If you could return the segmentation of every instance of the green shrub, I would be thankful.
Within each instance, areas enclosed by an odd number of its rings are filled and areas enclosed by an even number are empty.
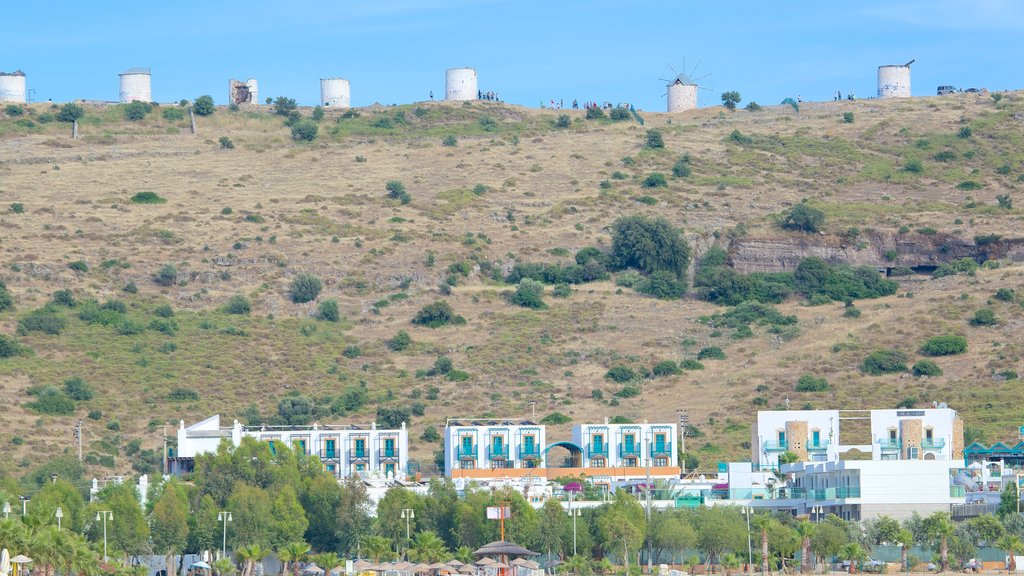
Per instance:
[[[926,359],[922,359],[915,363],[912,368],[912,372],[915,377],[928,376],[940,376],[943,374],[943,370],[933,361]]]
[[[178,330],[178,323],[172,319],[156,318],[150,322],[149,327],[152,330],[171,336],[175,335]]]
[[[251,312],[251,305],[248,299],[244,296],[240,294],[236,294],[230,298],[223,308],[224,312],[229,314],[246,315]]]
[[[949,150],[944,150],[937,153],[932,157],[934,161],[941,162],[949,162],[954,160],[958,157],[955,151]]]
[[[543,309],[548,307],[542,300],[544,288],[541,283],[531,279],[524,279],[519,282],[514,293],[511,298],[512,303],[524,307],[536,309]]]
[[[552,296],[558,298],[567,298],[571,296],[572,290],[569,284],[563,283],[554,286],[552,290]]]
[[[319,303],[317,318],[321,320],[332,322],[338,322],[340,318],[339,308],[337,300],[333,299],[325,299]]]
[[[753,139],[750,137],[745,135],[737,129],[731,132],[727,138],[727,141],[735,144],[742,145],[749,145],[753,143]]]
[[[792,207],[783,213],[779,221],[781,228],[809,233],[816,233],[821,230],[825,220],[825,214],[820,210],[812,207],[803,202]]]
[[[957,184],[956,188],[959,190],[968,191],[972,191],[981,189],[983,187],[981,183],[972,180],[968,180]]]
[[[691,359],[687,359],[680,362],[680,367],[685,370],[691,370],[689,371],[698,370],[702,370],[705,368],[703,364],[696,360]]]
[[[843,122],[846,123],[854,123],[855,117],[854,113],[852,112],[845,112],[843,115]]]
[[[175,122],[184,120],[184,113],[180,109],[176,108],[166,108],[162,110],[161,115],[164,120],[170,122]]]
[[[995,299],[1006,302],[1012,302],[1016,300],[1016,294],[1014,290],[1010,288],[999,288],[994,295]]]
[[[894,281],[883,278],[875,269],[868,267],[853,268],[843,265],[830,265],[819,258],[813,257],[802,260],[793,275],[796,288],[810,297],[816,294],[824,295],[836,301],[845,301],[866,298],[876,298],[894,294],[898,288],[898,284]]]
[[[549,425],[557,425],[566,424],[572,422],[572,418],[560,412],[555,411],[540,419],[540,424]]]
[[[750,101],[745,109],[750,112],[758,112],[762,110],[762,106],[754,101]]]
[[[1001,240],[1002,236],[998,234],[987,234],[983,235],[978,235],[974,236],[974,241],[977,246],[983,246],[995,243]]]
[[[134,194],[130,199],[130,202],[138,204],[161,204],[166,202],[166,199],[151,191],[145,191]]]
[[[15,214],[22,214],[25,212],[25,208],[24,204],[18,202],[10,203],[9,211]]]
[[[15,339],[3,334],[0,334],[0,358],[11,358],[25,353],[30,350],[18,343]]]
[[[968,139],[972,137],[973,133],[972,129],[969,127],[962,127],[958,133],[958,137],[962,139]]]
[[[226,136],[221,136],[218,141],[221,149],[234,149],[235,147],[230,137]]]
[[[129,121],[142,121],[148,113],[152,110],[152,104],[134,101],[124,106],[123,110],[124,118]]]
[[[22,106],[15,104],[8,104],[5,108],[5,114],[9,117],[13,117],[22,116],[24,112],[24,108]]]
[[[979,266],[977,262],[968,257],[941,264],[932,274],[932,278],[938,278],[961,274],[974,275]]]
[[[451,324],[462,324],[466,321],[460,316],[455,315],[454,311],[448,303],[444,301],[437,301],[421,308],[412,319],[412,323],[432,328],[436,328]]]
[[[906,161],[903,166],[903,170],[907,172],[918,174],[923,172],[924,168],[923,163],[918,159],[914,158]]]
[[[617,269],[634,268],[648,275],[660,270],[671,272],[679,278],[683,278],[689,263],[690,248],[679,230],[663,218],[650,218],[640,215],[621,217],[613,223],[610,264]]]
[[[454,135],[446,135],[442,140],[442,146],[447,147],[454,147],[458,145],[458,138]]]
[[[197,98],[196,98],[193,104],[193,110],[196,115],[201,116],[207,116],[212,115],[215,111],[215,107],[213,99],[210,95],[203,95]]]
[[[71,290],[67,289],[55,291],[52,295],[52,302],[55,304],[71,308],[76,306],[77,302]]]
[[[715,360],[725,360],[727,357],[723,350],[717,346],[704,347],[698,352],[697,357],[698,360],[712,359]]]
[[[861,310],[854,306],[848,306],[844,308],[843,317],[850,318],[859,318],[861,315]]]
[[[586,113],[586,119],[603,119],[605,116],[604,111],[600,107],[596,106],[592,106],[587,108]]]
[[[630,385],[625,386],[614,394],[615,397],[625,399],[629,398],[633,398],[641,395],[641,391],[639,387]]]
[[[294,141],[299,142],[311,142],[316,139],[319,128],[316,122],[310,119],[303,119],[294,123],[291,127],[291,135]]]
[[[970,323],[974,326],[992,326],[998,324],[993,310],[987,308],[983,308],[976,311]]]
[[[671,360],[665,360],[656,364],[652,369],[652,374],[655,376],[668,376],[678,374],[682,372],[677,363]]]
[[[684,178],[688,177],[692,175],[692,170],[689,156],[686,155],[675,162],[672,169],[672,172],[675,177]]]
[[[156,307],[153,312],[155,316],[162,318],[171,318],[174,316],[174,312],[171,306],[167,304],[161,304]]]
[[[615,106],[609,113],[610,120],[617,121],[629,120],[631,115],[629,108],[622,106]]]
[[[679,299],[684,295],[687,287],[685,280],[679,278],[672,272],[665,270],[657,270],[648,277],[640,281],[635,287],[638,292],[653,296],[659,299]]]
[[[85,111],[83,107],[75,103],[66,103],[61,108],[57,115],[59,121],[71,123],[79,119],[84,115]]]
[[[648,188],[667,187],[667,182],[663,173],[655,172],[646,176],[642,183],[644,187]]]
[[[557,118],[555,122],[555,128],[569,128],[571,125],[571,121],[569,116],[565,114],[560,114]]]
[[[40,332],[51,335],[59,335],[66,326],[66,321],[63,317],[53,313],[45,309],[36,309],[21,318],[18,323],[18,333],[23,334],[30,332]]]
[[[395,336],[385,342],[385,344],[391,351],[402,351],[407,349],[412,344],[412,340],[408,333],[404,331],[399,331]]]
[[[88,401],[94,396],[94,392],[91,386],[81,378],[76,376],[64,381],[64,391],[67,396],[76,401]]]
[[[637,379],[637,374],[631,368],[621,365],[613,367],[607,371],[604,377],[609,380],[619,383],[624,383]]]
[[[158,285],[165,286],[171,286],[177,283],[178,269],[172,264],[166,264],[160,268],[154,276],[154,280]]]
[[[325,111],[322,105],[317,105],[312,110],[310,118],[314,121],[319,122],[323,120],[325,116]]]
[[[25,407],[40,414],[61,416],[73,414],[75,409],[75,403],[67,394],[51,386],[47,386],[35,394],[36,398],[34,401],[26,403]]]
[[[861,367],[861,371],[870,375],[878,375],[903,372],[907,370],[906,363],[907,359],[906,355],[901,352],[894,350],[877,350],[870,353],[863,362]]]
[[[296,303],[305,303],[316,299],[320,293],[323,287],[322,282],[318,277],[310,274],[300,274],[292,281],[290,289],[292,301]]]
[[[388,193],[387,198],[399,200],[403,204],[410,204],[411,198],[402,182],[397,180],[391,180],[387,182],[385,187]]]
[[[261,215],[256,213],[251,213],[253,214],[248,214],[244,217],[244,221],[250,223],[255,223],[259,224],[265,222],[265,219]]]
[[[657,149],[664,148],[664,140],[661,131],[654,129],[649,129],[646,134],[646,148]]]
[[[127,319],[127,318],[118,323],[116,328],[119,335],[128,336],[138,335],[145,331],[145,326],[139,322],[132,319]]]
[[[0,311],[13,310],[14,304],[13,298],[4,282],[0,279]]]
[[[966,352],[967,348],[967,341],[965,337],[954,335],[944,335],[930,338],[923,344],[920,350],[921,353],[930,356],[935,356],[954,355]]]
[[[798,380],[795,387],[795,391],[800,392],[821,392],[829,390],[829,384],[825,378],[819,378],[809,374],[803,374]]]
[[[362,354],[361,348],[357,345],[351,345],[342,350],[342,357],[353,359],[361,356]]]
[[[286,116],[297,108],[297,104],[294,99],[283,96],[279,96],[273,100],[273,105],[275,114],[283,116]]]
[[[721,100],[724,106],[731,111],[735,110],[737,104],[742,101],[741,94],[737,91],[726,91],[721,94]]]
[[[88,271],[88,266],[86,262],[82,260],[76,260],[68,264],[68,267],[73,270],[84,273]]]
[[[1013,202],[1011,197],[1007,194],[996,195],[996,197],[999,208],[1008,210],[1013,208]]]

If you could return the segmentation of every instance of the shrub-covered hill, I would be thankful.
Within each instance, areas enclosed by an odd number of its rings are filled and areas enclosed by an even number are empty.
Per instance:
[[[553,423],[555,436],[573,423],[598,419],[675,421],[677,409],[687,409],[694,425],[686,446],[702,467],[749,455],[749,425],[755,409],[815,407],[868,408],[947,402],[966,416],[969,439],[1005,440],[1017,426],[1022,312],[1019,229],[1024,167],[1024,95],[1011,93],[884,101],[835,102],[753,111],[711,108],[676,114],[610,115],[588,119],[584,111],[537,111],[495,103],[435,103],[320,113],[299,108],[299,116],[221,109],[199,119],[196,137],[179,105],[152,106],[127,120],[125,107],[83,105],[79,140],[71,140],[59,107],[37,104],[0,114],[0,391],[0,441],[11,473],[20,474],[73,451],[71,428],[82,418],[89,475],[158,467],[163,430],[217,413],[246,422],[409,421],[415,460],[429,469],[446,416],[537,416]],[[877,268],[898,274],[886,281]]]

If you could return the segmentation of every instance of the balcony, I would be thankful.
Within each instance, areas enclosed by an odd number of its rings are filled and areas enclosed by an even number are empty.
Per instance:
[[[349,459],[354,461],[357,460],[368,460],[369,454],[367,450],[363,449],[354,448],[349,451]]]
[[[488,459],[492,460],[499,459],[503,459],[507,460],[509,453],[509,449],[507,445],[493,445],[488,447]]]
[[[784,441],[764,441],[762,445],[763,450],[767,452],[783,452],[788,450],[788,442]]]
[[[672,453],[672,444],[669,442],[664,444],[650,443],[650,452],[652,456],[670,456]]]
[[[603,456],[607,457],[609,450],[607,444],[592,443],[588,448],[588,457],[599,456]]]
[[[830,443],[826,440],[821,440],[817,442],[809,441],[806,447],[807,451],[812,452],[820,452],[827,451]]]
[[[531,459],[540,459],[540,450],[538,446],[534,445],[535,446],[520,446],[518,450],[518,456],[520,460]]]
[[[840,499],[855,498],[861,498],[860,487],[835,487],[825,489],[807,490],[807,499],[816,501]]]
[[[460,444],[457,450],[457,454],[459,459],[476,459],[478,452],[478,446],[474,444],[475,445],[468,445]]]
[[[901,442],[896,439],[880,439],[875,442],[880,446],[880,448],[883,452],[888,451],[893,451],[898,452],[901,448]]]
[[[945,449],[946,444],[945,439],[941,438],[937,438],[928,439],[926,438],[922,440],[921,448],[924,450],[929,450],[936,451]]]
[[[397,460],[399,457],[399,452],[397,448],[383,448],[379,450],[379,458],[382,460]]]
[[[640,456],[641,448],[640,444],[635,443],[627,444],[619,443],[619,456],[622,457],[633,456],[637,457]]]
[[[958,485],[951,485],[949,488],[949,493],[950,497],[957,498],[965,498],[965,487]]]
[[[339,457],[339,452],[333,448],[325,448],[323,452],[322,458],[327,459],[335,459]]]

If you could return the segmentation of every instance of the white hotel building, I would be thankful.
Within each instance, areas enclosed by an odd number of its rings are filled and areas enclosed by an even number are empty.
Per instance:
[[[326,470],[340,479],[355,475],[383,478],[403,478],[408,464],[408,433],[404,422],[400,429],[378,429],[375,422],[367,426],[349,425],[274,426],[243,427],[236,419],[230,427],[221,427],[219,414],[187,427],[181,420],[177,432],[177,449],[168,453],[168,472],[181,475],[192,471],[196,455],[215,452],[222,441],[227,441],[233,446],[239,446],[244,435],[270,443],[272,451],[276,445],[284,445],[320,459]]]

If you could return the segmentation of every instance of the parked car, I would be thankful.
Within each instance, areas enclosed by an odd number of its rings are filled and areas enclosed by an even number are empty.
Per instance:
[[[949,85],[940,85],[937,89],[937,95],[942,96],[950,94],[954,94],[960,92],[955,86]]]
[[[979,93],[981,90],[977,88],[969,88],[965,90],[964,91],[964,92],[969,93]]]
[[[859,568],[864,572],[881,573],[885,566],[885,562],[874,560],[869,556],[867,559],[861,562]],[[841,564],[844,571],[848,572],[850,563],[849,560],[843,560]]]

